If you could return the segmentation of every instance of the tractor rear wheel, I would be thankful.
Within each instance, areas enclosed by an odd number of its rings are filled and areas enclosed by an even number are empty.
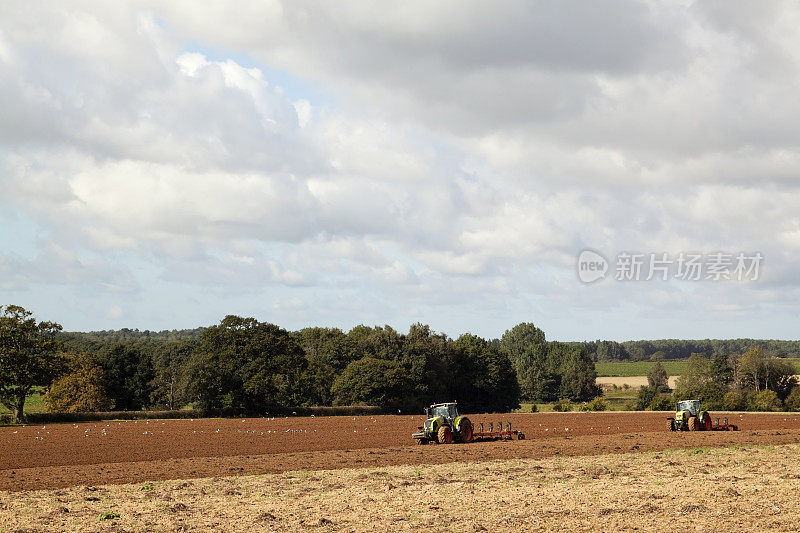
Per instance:
[[[712,429],[712,422],[710,414],[706,412],[703,416],[701,423],[702,429],[709,431]]]
[[[447,426],[442,426],[437,433],[437,439],[438,443],[443,444],[448,444],[452,442],[452,436],[451,429]]]
[[[470,420],[465,418],[460,423],[460,437],[463,442],[468,443],[473,440],[473,428],[472,424]]]
[[[695,416],[689,418],[688,423],[688,427],[689,431],[694,431],[698,430],[698,421],[697,417],[693,417]]]
[[[668,431],[675,431],[675,421],[671,419],[668,419],[666,425]]]

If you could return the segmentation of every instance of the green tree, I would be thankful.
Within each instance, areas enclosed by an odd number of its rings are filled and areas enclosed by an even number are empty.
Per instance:
[[[332,328],[310,327],[291,334],[293,339],[298,343],[303,350],[307,363],[307,368],[304,378],[305,386],[308,396],[306,400],[309,405],[331,405],[333,400],[331,389],[335,379],[353,360],[357,352],[352,348],[353,343],[340,329]]]
[[[570,399],[560,399],[553,404],[553,411],[558,412],[568,412],[573,410],[573,405]]]
[[[594,364],[585,348],[581,344],[572,343],[550,342],[547,349],[547,366],[549,374],[555,377],[556,398],[567,398],[573,401],[588,401],[602,394],[601,390],[596,384],[597,375]]]
[[[0,307],[0,403],[13,410],[16,420],[21,421],[24,417],[24,406],[26,398],[34,391],[35,387],[48,386],[63,368],[63,359],[57,355],[60,345],[55,336],[63,328],[55,322],[37,322],[32,313],[21,307],[13,305]]]
[[[800,386],[795,386],[792,390],[788,396],[785,401],[785,406],[788,411],[796,412],[800,411]]]
[[[764,376],[764,383],[766,389],[774,391],[782,402],[787,398],[791,391],[797,384],[794,365],[788,361],[774,357],[770,357],[765,361]]]
[[[337,377],[333,385],[332,390],[335,405],[375,405],[383,407],[397,407],[402,404],[405,386],[404,371],[401,365],[396,361],[366,357],[349,364],[341,375]]]
[[[636,410],[642,411],[647,409],[652,403],[657,396],[657,390],[651,387],[641,386],[637,394]]]
[[[463,334],[453,344],[454,349],[449,354],[448,368],[449,388],[452,398],[457,399],[465,412],[477,412],[481,411],[504,412],[518,408],[520,392],[515,372],[508,357],[486,340],[471,334]]]
[[[150,402],[151,390],[150,384],[154,377],[150,354],[141,345],[118,343],[108,349],[101,359],[108,381],[108,393],[114,404],[114,409],[122,411],[140,410],[148,406]]]
[[[186,386],[185,393],[188,401],[203,409],[230,407],[234,405],[233,395],[231,391],[237,388],[241,391],[241,383],[237,383],[235,376],[236,370],[234,361],[229,357],[212,352],[199,350],[188,360],[184,368],[186,379]]]
[[[273,324],[263,323],[253,318],[243,318],[229,314],[218,325],[207,328],[204,332],[200,346],[187,365],[187,375],[190,381],[188,396],[204,408],[231,407],[251,412],[262,412],[269,408],[302,404],[307,395],[303,388],[303,378],[307,364],[302,348],[297,344],[287,331]]]
[[[731,364],[731,357],[718,351],[712,356],[709,368],[709,376],[711,380],[723,387],[727,388],[734,381],[734,370]]]
[[[372,357],[382,359],[397,360],[401,357],[402,349],[402,339],[398,332],[389,326],[380,327],[376,326],[371,328],[362,324],[353,328],[347,335],[350,348],[353,352],[351,356],[351,360],[356,360],[365,357]]]
[[[429,326],[421,324],[413,324],[404,339],[402,355],[400,362],[405,372],[407,389],[405,407],[411,409],[420,409],[424,406],[432,403],[444,401],[448,393],[448,381],[441,378],[447,374],[446,360],[450,359],[450,352],[454,349],[453,344],[445,335],[432,332]]]
[[[699,354],[693,354],[688,360],[683,373],[677,380],[674,395],[677,401],[688,399],[699,399],[703,400],[710,381],[709,370],[709,361],[703,356]]]
[[[574,401],[588,401],[602,394],[602,390],[596,384],[597,374],[593,362],[583,348],[574,347],[565,354],[561,365],[560,388],[560,396],[572,399]]]
[[[751,406],[752,410],[770,412],[779,410],[781,403],[776,392],[768,389],[766,389],[756,393],[753,397]]]
[[[603,341],[599,340],[592,343],[595,349],[589,352],[594,354],[593,360],[600,362],[609,361],[621,361],[630,359],[631,355],[625,348],[623,345],[615,341]]]
[[[544,332],[532,323],[521,323],[504,333],[500,342],[501,350],[508,356],[516,371],[522,398],[534,401],[549,401],[557,395],[557,378],[549,370],[547,364],[547,344]]]
[[[50,412],[85,412],[106,411],[110,409],[112,404],[106,393],[106,377],[102,366],[96,355],[82,353],[69,356],[67,364],[68,372],[58,378],[51,384],[43,398],[43,402]]]
[[[647,410],[652,411],[669,411],[673,409],[673,405],[669,397],[662,395],[657,395],[651,402],[647,408]]]
[[[665,392],[669,391],[668,381],[669,377],[664,367],[660,362],[656,362],[654,366],[651,369],[647,376],[648,386],[658,392]]]
[[[723,401],[723,409],[730,411],[742,411],[747,409],[748,401],[747,395],[744,391],[738,390],[732,390],[725,393]]]
[[[737,372],[740,381],[739,386],[743,389],[751,389],[758,392],[763,388],[765,360],[762,348],[759,346],[752,348],[742,355],[738,365]]]
[[[187,361],[191,359],[199,344],[198,339],[185,339],[174,341],[172,340],[157,344],[150,359],[153,361],[153,378],[150,383],[150,405],[171,410],[179,408],[185,404],[187,381],[185,369]]]
[[[739,388],[746,390],[753,390],[757,393],[766,390],[773,390],[781,401],[785,399],[797,383],[794,366],[787,361],[774,357],[765,356],[761,347],[757,346],[747,351],[741,358],[738,366]]]

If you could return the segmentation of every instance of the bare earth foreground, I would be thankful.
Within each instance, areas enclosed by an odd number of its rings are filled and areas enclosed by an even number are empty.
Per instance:
[[[800,486],[800,414],[726,414],[744,430],[739,432],[670,433],[664,430],[666,413],[551,413],[545,414],[472,415],[474,422],[509,422],[528,436],[524,441],[418,446],[408,437],[423,418],[419,416],[343,417],[115,422],[0,428],[0,529],[161,529],[190,528],[299,530],[313,527],[350,530],[427,528],[463,530],[532,529],[607,529],[679,527],[683,529],[777,528],[794,530],[800,514],[797,503]],[[100,514],[108,512],[109,520],[99,521]]]
[[[776,530],[795,531],[800,517],[800,448],[797,444],[765,447],[708,448],[577,457],[454,463],[433,467],[401,466],[374,468],[291,472],[253,476],[241,476],[9,493],[0,493],[0,529],[96,531],[101,530],[262,530],[287,531],[315,530],[376,531],[445,530],[457,531],[602,530]],[[100,520],[101,513],[114,513],[112,519]]]

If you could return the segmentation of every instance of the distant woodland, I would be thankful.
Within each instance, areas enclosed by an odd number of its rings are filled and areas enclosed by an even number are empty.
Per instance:
[[[63,332],[56,322],[37,321],[32,312],[16,306],[4,306],[0,315],[0,400],[22,419],[24,399],[35,391],[43,391],[45,404],[55,412],[158,410],[229,408],[248,413],[264,413],[275,407],[304,406],[370,405],[415,412],[433,402],[457,400],[466,412],[515,410],[523,402],[591,402],[603,393],[596,385],[595,361],[660,361],[689,358],[692,375],[682,382],[685,386],[701,384],[706,388],[679,391],[722,404],[725,395],[745,408],[753,395],[770,389],[776,393],[774,408],[785,406],[796,384],[776,356],[800,356],[800,341],[742,340],[688,340],[561,342],[547,341],[544,331],[530,323],[517,324],[498,339],[486,339],[467,333],[453,339],[422,324],[414,324],[404,333],[387,326],[357,326],[346,332],[336,328],[312,327],[293,332],[252,318],[229,315],[218,324],[194,329],[153,332],[126,329],[94,332]],[[639,409],[665,404],[669,392],[659,378],[641,394]]]

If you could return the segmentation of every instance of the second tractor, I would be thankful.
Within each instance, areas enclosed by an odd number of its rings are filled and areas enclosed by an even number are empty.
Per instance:
[[[685,400],[677,403],[675,416],[667,419],[667,428],[671,431],[724,431],[728,430],[737,431],[738,427],[733,424],[729,424],[727,418],[722,422],[718,419],[714,423],[709,412],[702,409],[700,400]]]

